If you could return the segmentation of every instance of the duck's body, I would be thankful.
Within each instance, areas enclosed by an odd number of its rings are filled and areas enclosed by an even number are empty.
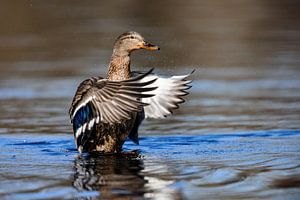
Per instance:
[[[109,67],[107,78],[93,77],[82,82],[79,86],[75,95],[69,112],[73,128],[75,140],[79,152],[91,152],[95,151],[99,152],[108,153],[120,152],[127,137],[138,144],[138,127],[144,118],[162,118],[172,114],[172,110],[178,108],[178,104],[185,102],[181,97],[187,94],[186,90],[191,87],[187,85],[190,81],[184,79],[190,75],[178,76],[174,76],[170,78],[164,78],[151,74],[152,70],[145,73],[133,73],[130,69],[130,56],[131,52],[138,49],[159,50],[159,48],[144,41],[143,37],[139,34],[135,32],[127,32],[118,37],[115,43],[114,48]]]

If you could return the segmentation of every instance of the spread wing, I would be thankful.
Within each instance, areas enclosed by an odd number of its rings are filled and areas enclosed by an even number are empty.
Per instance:
[[[179,108],[179,104],[184,102],[183,96],[190,94],[186,91],[192,87],[188,84],[192,81],[186,79],[194,72],[193,70],[190,74],[178,76],[166,77],[159,77],[158,75],[152,74],[142,79],[142,81],[148,81],[152,79],[158,79],[149,86],[154,87],[158,87],[153,91],[150,92],[155,95],[149,98],[142,98],[142,102],[150,105],[144,107],[145,118],[164,118],[168,116],[168,115],[172,115],[172,110]],[[147,94],[151,94],[148,91]]]
[[[130,119],[130,113],[134,112],[138,112],[142,110],[143,106],[148,105],[144,102],[140,101],[141,98],[146,98],[154,96],[149,92],[157,88],[148,86],[156,81],[155,77],[143,81],[142,79],[151,73],[153,69],[150,70],[150,71],[134,78],[123,81],[112,81],[98,77],[93,77],[84,81],[80,84],[74,97],[69,112],[70,118],[73,125],[73,129],[76,139],[87,130],[91,130],[97,123],[117,123],[125,119]]]

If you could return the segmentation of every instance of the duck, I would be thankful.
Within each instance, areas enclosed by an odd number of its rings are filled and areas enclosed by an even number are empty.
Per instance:
[[[149,118],[159,119],[164,118],[173,114],[173,110],[177,109],[185,101],[183,97],[189,94],[188,90],[191,88],[189,77],[193,72],[185,75],[179,75],[170,77],[158,75],[153,72],[153,68],[145,72],[135,71],[131,71],[131,56],[132,52],[142,49],[152,51],[157,51],[161,48],[148,42],[139,33],[132,31],[121,34],[114,42],[113,50],[106,77],[96,76],[87,79],[80,83],[74,96],[69,111],[69,115],[73,128],[74,138],[77,149],[80,153],[87,152],[110,153],[121,153],[123,145],[127,138],[133,141],[134,143],[139,144],[138,130],[143,120]]]

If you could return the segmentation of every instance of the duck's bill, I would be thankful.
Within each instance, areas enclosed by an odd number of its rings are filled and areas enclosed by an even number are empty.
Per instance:
[[[159,46],[150,44],[151,43],[145,42],[142,46],[141,48],[148,50],[154,50],[152,51],[156,50],[160,50]]]

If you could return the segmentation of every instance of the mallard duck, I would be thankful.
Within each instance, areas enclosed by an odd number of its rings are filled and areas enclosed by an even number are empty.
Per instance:
[[[184,102],[183,96],[188,94],[187,90],[191,87],[187,78],[191,73],[187,75],[167,77],[163,77],[152,73],[153,69],[145,73],[141,72],[132,72],[130,68],[130,56],[133,51],[140,49],[150,50],[154,51],[160,48],[145,41],[143,37],[137,32],[130,31],[122,34],[115,41],[107,76],[106,78],[98,77],[92,77],[80,83],[73,99],[69,112],[70,118],[73,125],[74,138],[79,152],[118,153],[122,151],[122,147],[127,137],[135,143],[139,145],[138,133],[138,129],[142,121],[146,118],[164,118],[171,114],[174,109],[178,108],[180,104]]]

